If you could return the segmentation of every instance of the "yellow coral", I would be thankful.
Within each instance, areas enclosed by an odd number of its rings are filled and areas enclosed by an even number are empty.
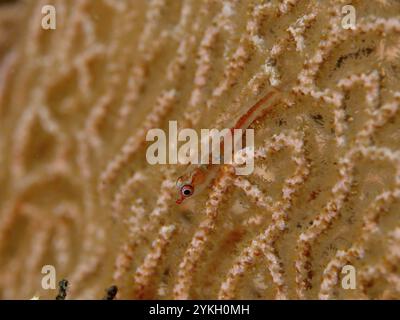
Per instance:
[[[183,299],[193,298],[250,299],[371,299],[400,298],[399,246],[400,172],[400,87],[398,49],[400,26],[400,3],[396,1],[351,1],[357,12],[356,28],[345,30],[341,25],[343,1],[164,0],[136,1],[107,0],[47,1],[33,0],[0,6],[0,278],[0,298],[29,298],[37,294],[44,299],[54,297],[56,293],[40,289],[42,265],[55,265],[58,279],[66,278],[71,285],[68,294],[71,299],[99,299],[112,283],[118,286],[118,298]],[[255,174],[245,177],[235,176],[232,166],[223,165],[204,194],[176,205],[175,181],[184,168],[178,165],[149,165],[146,161],[146,132],[152,128],[167,129],[169,120],[177,120],[180,128],[220,128],[229,123],[267,92],[272,85],[283,92],[283,98],[266,114],[251,125],[255,130]],[[41,6],[53,4],[57,11],[57,30],[44,30],[41,25]],[[347,290],[341,286],[342,268],[349,263],[357,269],[357,289]]]

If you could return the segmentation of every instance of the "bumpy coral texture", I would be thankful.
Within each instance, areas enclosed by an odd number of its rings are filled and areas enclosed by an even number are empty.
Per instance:
[[[111,284],[119,286],[118,299],[194,299],[207,298],[230,299],[400,299],[400,2],[395,0],[312,1],[190,0],[26,0],[0,4],[0,298],[55,298],[57,290],[43,290],[41,269],[45,265],[55,265],[58,280],[69,279],[68,299],[100,299]],[[254,174],[238,177],[229,165],[221,165],[215,179],[201,195],[176,205],[175,181],[185,168],[181,165],[150,165],[146,160],[146,132],[152,128],[168,129],[168,120],[177,120],[179,128],[225,128],[273,86],[281,92],[281,98],[265,115],[254,122],[256,147]],[[52,3],[57,11],[57,30],[44,30],[41,26],[41,7]],[[342,6],[352,4],[357,11],[355,29],[342,29]],[[356,288],[347,290],[342,287],[342,267],[351,264],[356,269]]]

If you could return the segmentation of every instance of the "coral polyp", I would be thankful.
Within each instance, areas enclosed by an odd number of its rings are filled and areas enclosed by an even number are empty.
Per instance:
[[[54,298],[56,291],[41,289],[42,266],[54,265],[58,280],[68,279],[68,299],[100,299],[108,287],[106,298],[129,299],[400,299],[400,293],[400,41],[400,1],[284,0],[280,1],[148,0],[125,1],[115,0],[34,0],[0,4],[0,299]],[[167,132],[169,121],[177,121],[178,128],[207,129],[228,127],[273,88],[282,93],[270,108],[248,125],[255,131],[254,172],[246,176],[235,175],[235,165],[221,164],[216,169],[214,178],[200,195],[176,204],[176,182],[186,167],[178,164],[151,165],[146,160],[146,134],[150,129],[159,128]],[[56,8],[57,29],[43,29],[41,22],[43,5],[52,5]],[[352,5],[356,14],[354,27],[344,28],[342,7]],[[343,287],[344,267],[351,265],[355,270],[355,289]]]

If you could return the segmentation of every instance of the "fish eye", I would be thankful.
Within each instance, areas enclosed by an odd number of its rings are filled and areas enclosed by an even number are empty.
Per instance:
[[[181,192],[183,196],[188,197],[192,195],[194,191],[194,188],[190,185],[185,185],[181,188]]]

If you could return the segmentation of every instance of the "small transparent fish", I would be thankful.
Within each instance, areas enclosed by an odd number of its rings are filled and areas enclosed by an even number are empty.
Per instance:
[[[216,175],[218,168],[218,164],[213,164],[210,160],[208,164],[191,164],[186,170],[184,174],[177,179],[176,184],[179,197],[176,201],[177,204],[181,204],[184,200],[200,193],[209,185]],[[232,134],[234,129],[246,129],[265,111],[266,107],[271,106],[271,103],[265,104],[278,95],[278,91],[272,88],[269,92],[249,109],[241,115],[232,128],[230,129]],[[220,155],[224,147],[223,142],[220,143]],[[211,152],[209,157],[211,160]]]

